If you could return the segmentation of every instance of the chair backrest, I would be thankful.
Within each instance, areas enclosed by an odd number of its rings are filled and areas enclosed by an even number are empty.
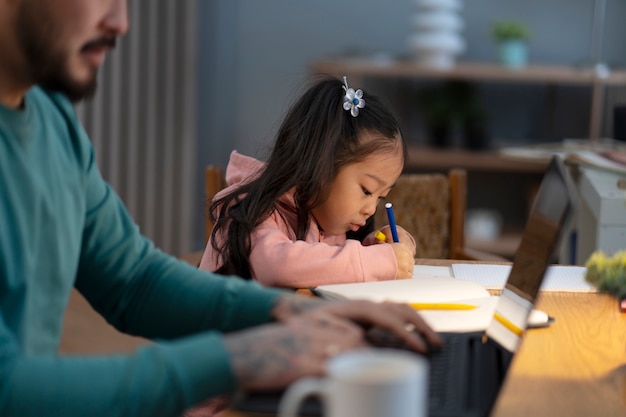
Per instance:
[[[205,245],[211,234],[214,224],[211,220],[211,217],[209,213],[209,208],[214,196],[221,190],[226,187],[226,183],[224,171],[221,167],[210,165],[205,168]]]
[[[447,175],[437,173],[433,174],[402,174],[389,194],[387,199],[393,203],[396,222],[414,236],[416,243],[416,257],[440,259],[444,258],[461,259],[466,259],[464,252],[464,230],[466,201],[467,179],[466,171],[462,169],[451,169]],[[388,224],[385,210],[378,208],[374,223],[377,228]]]

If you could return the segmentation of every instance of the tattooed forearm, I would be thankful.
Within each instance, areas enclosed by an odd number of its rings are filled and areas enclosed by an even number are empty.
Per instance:
[[[243,388],[257,388],[262,387],[266,389],[284,386],[303,374],[316,374],[321,372],[322,365],[319,359],[321,349],[318,341],[314,340],[315,334],[312,330],[310,322],[299,320],[291,320],[287,325],[275,324],[264,326],[263,331],[252,331],[229,335],[224,339],[231,358],[231,364],[239,386]]]
[[[291,333],[283,337],[279,340],[274,340],[270,343],[264,343],[264,340],[246,338],[238,340],[236,344],[233,344],[230,350],[232,362],[237,374],[238,378],[244,381],[251,382],[255,380],[262,381],[270,375],[278,375],[283,374],[293,367],[291,362],[298,352],[302,350],[302,340],[297,340]],[[245,363],[245,366],[237,366],[241,363]]]
[[[441,339],[412,308],[406,304],[376,303],[361,300],[347,301],[328,301],[317,298],[289,294],[280,297],[271,311],[277,322],[229,334],[223,338],[229,355],[233,372],[240,389],[274,389],[283,387],[303,376],[316,376],[324,374],[326,361],[330,357],[349,350],[368,346],[368,342],[376,342],[376,336],[385,340],[393,335],[408,348],[424,353],[427,348],[426,341],[435,346],[441,346]]]
[[[317,308],[324,304],[330,302],[316,297],[310,297],[294,295],[289,294],[278,298],[271,312],[272,317],[279,321],[284,321],[289,318]]]

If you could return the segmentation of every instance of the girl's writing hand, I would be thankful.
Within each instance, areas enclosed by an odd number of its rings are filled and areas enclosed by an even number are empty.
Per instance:
[[[376,244],[387,243],[392,243],[390,235],[389,233],[389,239],[381,230],[377,230],[370,233],[363,239],[362,243],[364,246],[368,246]]]
[[[411,234],[402,228],[398,226],[397,230],[400,243],[404,243],[408,248],[410,248],[412,255],[413,258],[415,258],[415,254],[414,242],[415,242]]]
[[[399,243],[403,243],[407,245],[407,247],[411,248],[413,257],[415,257],[415,253],[413,250],[414,240],[410,233],[401,227],[397,227],[398,239],[399,237]],[[389,226],[385,226],[379,230],[388,237],[386,243],[393,243],[391,230]]]
[[[392,238],[392,234],[389,226],[384,226],[384,227],[369,234],[363,239],[362,244],[366,246],[383,243],[394,243]],[[400,227],[398,227],[397,230],[400,243],[406,244],[411,249],[413,257],[415,257],[414,244],[414,240],[412,236],[407,231]]]
[[[415,261],[412,248],[404,243],[393,243],[392,246],[396,258],[397,266],[396,279],[406,279],[412,277],[413,269]]]

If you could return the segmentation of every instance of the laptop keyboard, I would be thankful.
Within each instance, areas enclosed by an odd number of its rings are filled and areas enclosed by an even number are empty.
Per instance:
[[[444,343],[441,348],[431,348],[427,354],[430,364],[429,405],[429,417],[460,416],[481,416],[487,414],[499,389],[500,383],[506,370],[497,364],[499,355],[493,343],[483,344],[481,331],[470,333],[439,333]],[[366,337],[371,344],[380,347],[407,349],[407,345],[395,335],[379,329],[372,329],[366,333]]]
[[[457,408],[461,401],[460,394],[460,390],[450,390],[448,385],[450,381],[450,371],[462,367],[462,359],[465,355],[466,343],[467,339],[455,337],[448,337],[444,339],[444,346],[440,350],[436,351],[429,355],[430,363],[430,381],[429,404],[430,408],[438,409],[445,408]]]
[[[472,333],[439,333],[445,344],[439,349],[431,348],[427,356],[430,363],[429,406],[429,417],[487,417],[506,374],[512,355],[493,342],[483,343],[481,331]],[[233,408],[237,411],[276,414],[282,392],[266,393],[240,393],[235,398]],[[371,329],[366,332],[366,338],[373,346],[403,349],[409,349],[397,336],[380,329]],[[303,416],[322,416],[322,406],[317,397],[311,397],[306,400],[298,412]]]
[[[458,390],[450,391],[448,386],[450,378],[449,375],[450,370],[455,370],[457,373],[462,366],[463,359],[466,357],[467,341],[467,337],[459,337],[463,334],[447,334],[440,334],[444,342],[443,347],[439,348],[430,347],[427,355],[430,363],[430,386],[429,399],[431,408],[439,408],[445,405],[447,401],[458,403],[460,399],[458,394]],[[404,349],[408,349],[407,345],[393,333],[379,328],[374,328],[366,332],[366,338],[373,346],[382,347]]]

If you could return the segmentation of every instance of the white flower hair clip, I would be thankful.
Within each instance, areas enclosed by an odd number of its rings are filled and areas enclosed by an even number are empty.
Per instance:
[[[357,117],[359,113],[359,109],[365,107],[365,102],[362,97],[363,97],[363,91],[360,89],[355,90],[348,87],[347,78],[346,76],[343,76],[344,84],[343,88],[346,93],[344,97],[344,101],[343,106],[344,110],[349,111],[353,117]]]

